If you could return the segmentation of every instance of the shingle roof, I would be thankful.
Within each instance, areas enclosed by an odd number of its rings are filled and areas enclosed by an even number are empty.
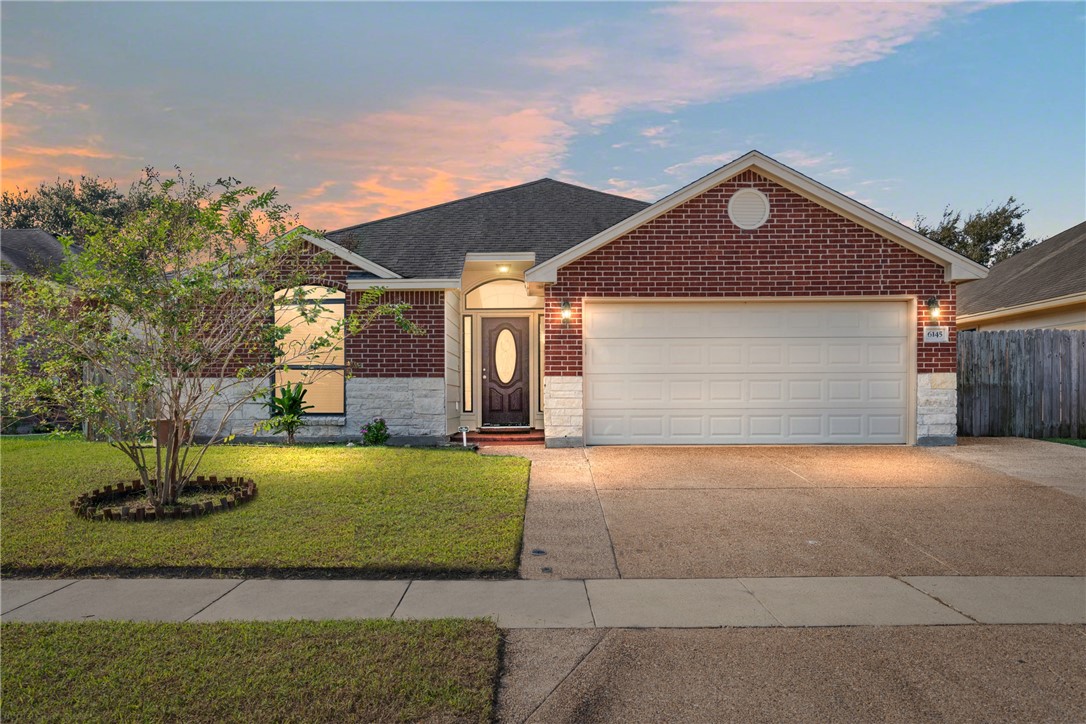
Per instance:
[[[647,203],[545,178],[540,180],[330,232],[326,235],[328,239],[407,278],[450,278],[461,276],[465,253],[508,252],[535,252],[537,264],[599,233],[646,207]]]
[[[21,272],[33,275],[45,274],[54,270],[61,264],[65,257],[63,246],[54,236],[40,229],[2,229],[0,233],[0,273]]]
[[[986,278],[961,285],[958,290],[958,313],[962,315],[980,313],[1017,305],[1040,301],[1086,291],[1086,221],[1048,239],[993,266]]]

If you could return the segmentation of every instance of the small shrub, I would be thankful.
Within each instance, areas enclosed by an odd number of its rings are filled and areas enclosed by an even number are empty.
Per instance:
[[[387,425],[383,418],[375,418],[373,421],[363,426],[361,430],[362,436],[362,443],[367,446],[382,445],[386,444],[390,436]]]
[[[287,436],[287,445],[294,445],[296,432],[306,425],[305,413],[314,406],[304,403],[306,392],[302,382],[298,382],[295,386],[287,385],[277,390],[272,390],[267,393],[265,404],[269,408],[270,419],[259,422],[254,426],[254,433],[258,430],[266,430],[276,434],[285,432]]]

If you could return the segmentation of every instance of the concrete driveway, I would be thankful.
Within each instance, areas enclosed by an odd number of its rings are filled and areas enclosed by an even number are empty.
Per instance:
[[[489,450],[530,456],[533,461],[521,572],[524,578],[713,578],[781,576],[958,575],[1082,575],[1086,569],[1086,450],[1035,440],[969,440],[957,448],[871,447],[607,447],[567,450],[523,449]]]
[[[628,630],[510,631],[506,638],[506,659],[498,703],[498,721],[583,724],[590,722],[787,722],[964,721],[1081,722],[1086,716],[1086,662],[1080,654],[1086,639],[1082,626],[1009,626],[959,627],[937,626],[892,628]]]

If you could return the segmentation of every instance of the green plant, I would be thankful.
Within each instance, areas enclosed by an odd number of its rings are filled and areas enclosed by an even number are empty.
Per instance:
[[[230,178],[203,184],[181,174],[166,179],[150,168],[128,196],[138,195],[141,203],[116,215],[97,208],[72,212],[80,234],[60,237],[68,250],[77,237],[82,253],[68,253],[57,273],[40,277],[13,273],[4,291],[4,374],[0,376],[0,398],[10,408],[47,420],[58,417],[74,425],[87,421],[96,435],[124,453],[135,467],[152,503],[173,506],[214,442],[221,440],[232,415],[265,392],[270,375],[330,350],[343,333],[357,335],[382,318],[409,334],[424,333],[405,316],[409,304],[381,301],[383,288],[374,287],[359,294],[352,312],[326,332],[295,345],[281,345],[292,329],[277,322],[270,310],[280,290],[300,289],[322,275],[331,255],[315,249],[304,226],[287,231],[297,220],[273,190],[263,192]],[[322,303],[297,292],[291,302],[304,320],[320,317]],[[149,429],[155,432],[152,445],[144,444]],[[274,424],[294,425],[300,421],[283,419]]]
[[[386,444],[390,436],[386,422],[383,418],[376,418],[371,422],[361,428],[363,445],[370,446]]]
[[[288,445],[294,445],[296,432],[306,425],[305,415],[307,410],[312,409],[312,405],[305,404],[304,400],[307,392],[301,381],[295,385],[286,385],[278,389],[269,390],[266,394],[265,404],[269,411],[270,415],[269,419],[257,423],[254,427],[254,432],[261,430],[272,432],[273,434],[286,433]]]

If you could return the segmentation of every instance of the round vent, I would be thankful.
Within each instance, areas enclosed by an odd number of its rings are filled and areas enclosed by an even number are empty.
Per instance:
[[[763,193],[753,188],[743,188],[733,194],[728,204],[728,215],[732,222],[741,229],[749,230],[759,228],[769,217],[769,201]]]

